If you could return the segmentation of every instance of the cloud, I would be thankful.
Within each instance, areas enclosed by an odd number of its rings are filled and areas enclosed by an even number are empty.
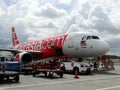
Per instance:
[[[117,54],[119,54],[116,48],[116,47],[120,50],[119,46],[120,44],[118,41],[120,41],[119,37],[120,35],[120,17],[119,19],[120,13],[120,1],[118,0],[91,0],[57,0],[59,1],[51,0],[47,0],[43,1],[39,0],[10,0],[8,3],[8,0],[0,0],[0,27],[0,45],[7,47],[11,45],[11,41],[10,39],[11,35],[11,31],[10,30],[13,25],[15,28],[20,41],[22,42],[30,40],[39,39],[52,36],[57,35],[64,33],[77,32],[88,32],[99,35],[101,37],[108,41],[110,45],[113,52],[117,52]]]
[[[70,4],[72,0],[59,0],[60,3],[68,5],[69,4]]]
[[[6,9],[5,8],[7,7],[3,0],[0,0],[0,17],[3,15],[5,15]]]
[[[61,22],[62,19],[66,17],[66,12],[64,10],[55,8],[54,6],[49,3],[47,3],[43,5],[39,7],[39,5],[36,10],[32,10],[34,11],[29,15],[28,13],[25,17],[24,20],[27,27],[26,32],[27,33],[29,34],[30,38],[27,39],[29,40],[36,37],[37,38],[43,38],[56,35],[60,34],[62,29]],[[40,36],[39,34],[40,32]]]
[[[5,38],[0,38],[0,47],[5,47],[5,44],[7,48],[9,45],[8,45],[11,40],[9,40],[11,39],[7,37]],[[8,41],[9,41],[9,42],[8,43]]]
[[[46,3],[46,4],[40,7],[39,10],[36,10],[35,15],[42,16],[49,18],[59,18],[63,16],[65,16],[66,13],[65,10],[61,9],[58,9],[51,4],[50,3]],[[38,11],[39,11],[39,12],[38,13]]]
[[[90,14],[90,18],[93,24],[94,22],[94,25],[90,28],[93,28],[100,31],[100,30],[103,31],[107,31],[112,34],[114,34],[112,33],[116,34],[120,33],[120,30],[115,26],[113,22],[111,22],[111,21],[107,14],[104,13],[106,12],[103,12],[102,8],[98,6],[99,7],[94,7],[93,12],[92,10]],[[118,27],[120,28],[119,25]],[[94,19],[94,17],[95,17],[95,18]]]
[[[77,27],[79,24],[79,28],[83,28],[87,30],[85,31],[92,29],[94,29],[98,31],[99,32],[106,32],[106,31],[112,34],[114,34],[112,33],[116,34],[120,33],[120,29],[119,31],[120,26],[119,25],[115,25],[110,19],[108,16],[103,10],[100,6],[96,6],[94,7],[89,4],[90,3],[85,3],[81,9],[77,11],[77,15],[76,13],[74,14],[73,15],[70,22],[72,22],[70,26],[73,24],[77,24]],[[83,7],[87,6],[86,7],[86,8]],[[69,23],[69,20],[68,21]]]
[[[59,9],[53,6],[52,4],[48,3],[41,5],[37,3],[39,3],[38,1],[40,0],[36,1],[32,1],[26,0],[24,3],[24,0],[22,0],[14,4],[9,5],[11,6],[6,7],[8,13],[5,14],[7,15],[3,18],[0,18],[5,24],[6,25],[1,25],[1,27],[5,27],[7,25],[9,26],[6,28],[2,28],[7,30],[5,31],[7,32],[9,28],[10,31],[11,26],[14,26],[16,28],[16,32],[21,34],[20,36],[18,35],[19,36],[21,41],[30,40],[34,38],[34,39],[37,38],[42,38],[50,36],[52,36],[60,34],[62,29],[61,26],[62,23],[61,22],[64,17],[66,17],[66,11],[62,9]],[[23,35],[27,35],[27,38],[24,39],[25,36]],[[39,37],[39,33],[41,33],[40,35]],[[49,35],[48,33],[49,31]]]

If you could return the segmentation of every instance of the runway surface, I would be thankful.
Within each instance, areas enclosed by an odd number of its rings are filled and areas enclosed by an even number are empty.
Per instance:
[[[0,82],[0,90],[120,90],[120,65],[116,65],[115,68],[115,70],[109,71],[104,71],[106,70],[102,71],[104,70],[98,72],[98,71],[90,75],[79,75],[79,78],[78,79],[72,78],[75,76],[71,74],[64,74],[63,78],[59,78],[59,76],[54,75],[54,77],[52,78],[46,78],[42,75],[35,77],[34,77],[31,75],[20,75],[20,82],[18,83],[14,83],[9,81],[5,82],[7,81]]]

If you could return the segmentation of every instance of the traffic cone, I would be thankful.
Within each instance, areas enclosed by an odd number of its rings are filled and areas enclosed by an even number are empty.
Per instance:
[[[78,71],[76,69],[75,72],[74,78],[79,78],[78,75]]]

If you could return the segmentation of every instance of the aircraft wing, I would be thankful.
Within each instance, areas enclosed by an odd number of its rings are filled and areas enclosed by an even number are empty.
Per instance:
[[[18,53],[27,52],[33,55],[33,56],[40,55],[43,53],[39,51],[28,50],[24,50],[14,49],[6,49],[2,48],[2,50],[0,47],[0,51],[6,51],[10,52],[14,55],[16,55]]]

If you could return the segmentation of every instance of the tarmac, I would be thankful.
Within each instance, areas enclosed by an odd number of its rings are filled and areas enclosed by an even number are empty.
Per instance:
[[[103,70],[97,71],[93,73],[90,75],[79,75],[79,78],[74,78],[74,75],[70,74],[64,74],[63,78],[58,77],[60,76],[54,75],[54,77],[52,78],[47,78],[42,75],[42,74],[38,76],[34,77],[31,75],[20,75],[20,79],[19,83],[15,83],[11,81],[4,81],[0,82],[0,90],[120,90],[120,65],[116,65],[115,68],[115,70],[107,71],[108,70]]]

